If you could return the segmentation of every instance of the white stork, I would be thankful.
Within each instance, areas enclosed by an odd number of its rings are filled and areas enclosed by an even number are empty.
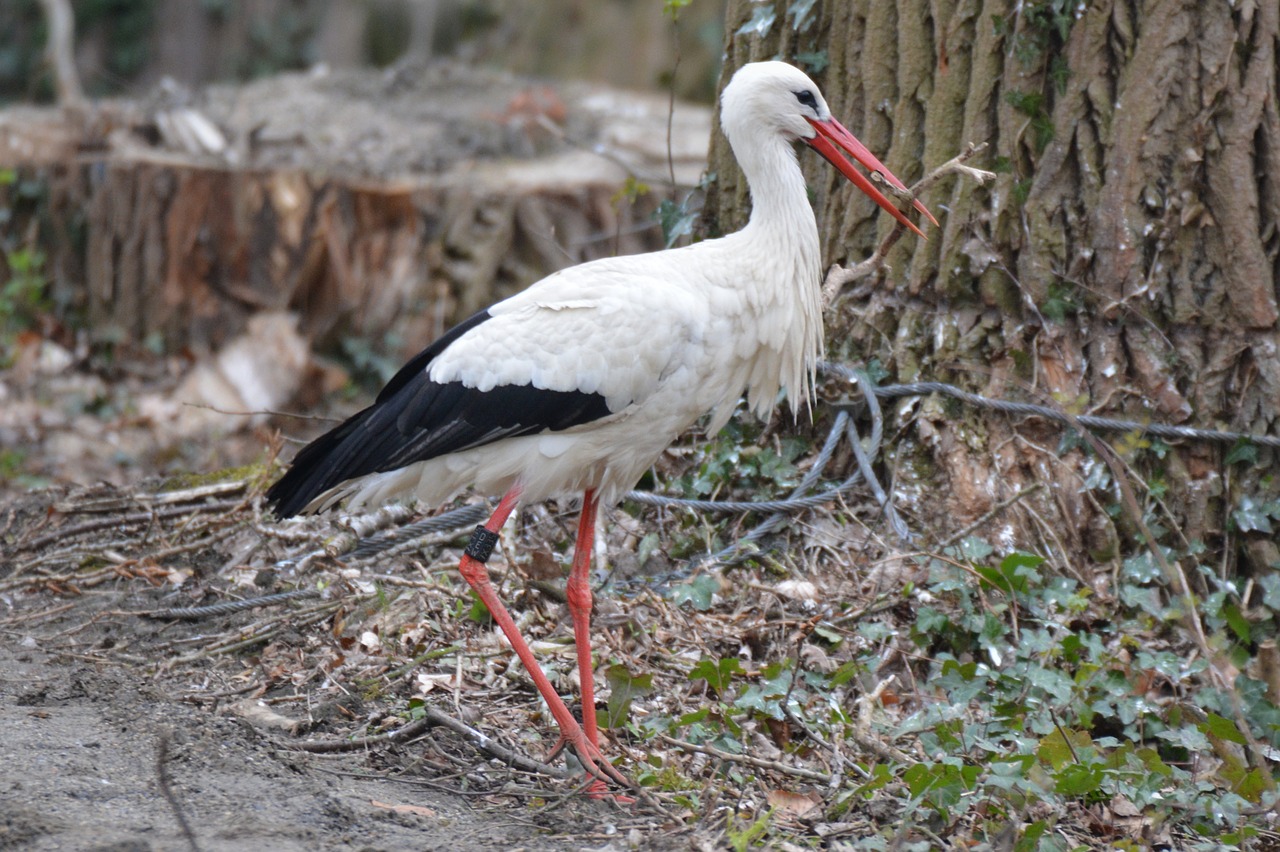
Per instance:
[[[589,571],[598,505],[613,503],[641,477],[668,445],[709,411],[708,434],[722,428],[745,390],[753,412],[766,417],[783,388],[794,412],[808,405],[816,363],[823,352],[819,235],[793,143],[804,141],[911,231],[921,233],[840,151],[900,188],[899,181],[833,116],[814,82],[797,68],[777,61],[745,65],[722,92],[721,124],[750,186],[753,208],[748,225],[735,234],[672,250],[592,261],[556,273],[456,326],[407,363],[367,408],[299,451],[287,473],[266,494],[280,518],[328,507],[344,499],[349,508],[408,498],[438,505],[469,485],[482,493],[504,495],[488,523],[476,529],[459,569],[489,610],[533,678],[563,734],[592,775],[626,781],[600,754],[592,680]],[[500,529],[517,504],[580,491],[584,498],[566,596],[574,626],[582,696],[582,726],[552,687],[491,585],[485,564]]]

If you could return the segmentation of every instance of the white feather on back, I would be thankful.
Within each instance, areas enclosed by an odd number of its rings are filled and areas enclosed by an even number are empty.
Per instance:
[[[694,293],[674,288],[650,255],[602,260],[562,271],[490,309],[491,318],[457,340],[429,366],[429,377],[438,382],[457,381],[483,391],[499,385],[531,385],[542,389],[602,394],[612,412],[648,399],[675,365],[688,362],[691,346],[701,345],[708,322],[706,305]]]

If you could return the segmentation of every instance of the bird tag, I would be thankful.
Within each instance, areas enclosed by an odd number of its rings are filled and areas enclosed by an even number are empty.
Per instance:
[[[499,539],[499,533],[487,529],[484,525],[478,525],[474,531],[463,553],[481,563],[487,563]]]

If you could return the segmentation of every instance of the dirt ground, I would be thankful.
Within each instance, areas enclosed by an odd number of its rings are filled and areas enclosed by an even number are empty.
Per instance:
[[[307,756],[280,749],[245,723],[175,700],[162,683],[134,669],[44,652],[31,635],[0,647],[0,753],[5,769],[0,781],[0,848],[40,850],[161,850],[190,848],[173,807],[160,792],[160,772],[164,773],[201,850],[367,850],[452,847],[465,850],[506,849],[622,848],[616,838],[620,815],[601,804],[570,837],[563,833],[569,826],[539,825],[536,814],[476,805],[418,783],[359,777],[369,761],[363,755]],[[162,771],[158,757],[167,742],[167,757]]]
[[[289,526],[269,522],[244,481],[219,481],[260,464],[271,448],[277,423],[196,439],[168,434],[154,422],[130,414],[136,400],[173,378],[103,377],[73,366],[33,388],[11,383],[2,428],[6,448],[24,454],[24,467],[0,486],[0,826],[0,849],[201,850],[282,849],[568,849],[687,848],[699,842],[679,818],[572,796],[575,782],[514,769],[453,732],[435,726],[394,742],[319,754],[299,747],[401,730],[424,699],[519,754],[539,759],[554,745],[555,729],[529,682],[490,629],[466,617],[466,592],[456,575],[457,537],[366,563],[324,557],[296,564],[342,530],[340,515]],[[272,591],[324,588],[327,598],[191,620],[139,617],[139,612],[257,597]],[[507,597],[535,635],[566,637],[563,607],[508,576]],[[550,507],[526,513],[535,545],[520,555],[558,541],[574,517]],[[563,695],[576,694],[570,655],[551,653]],[[168,505],[151,499],[174,490],[193,496]],[[411,660],[447,650],[434,669]],[[448,680],[453,689],[430,691],[435,678]]]
[[[252,633],[263,611],[196,620],[148,618],[135,614],[200,596],[199,588],[227,585],[219,566],[239,566],[234,554],[253,529],[246,528],[222,547],[197,547],[159,562],[137,546],[131,558],[114,562],[100,585],[90,571],[74,584],[21,582],[48,571],[11,550],[0,552],[0,732],[0,848],[125,850],[356,849],[454,848],[459,850],[689,848],[689,834],[653,813],[572,796],[573,783],[516,772],[451,732],[433,727],[406,741],[318,754],[299,749],[301,741],[335,741],[329,732],[361,728],[361,721],[386,716],[388,704],[352,694],[355,674],[378,655],[334,638],[334,633],[378,631],[365,612],[324,601],[319,622],[306,607],[279,611],[275,637],[238,655],[218,656],[218,635]],[[49,497],[60,496],[62,509],[78,498],[64,489],[6,506],[6,541],[16,528],[39,529],[41,513],[58,514]],[[496,690],[481,690],[458,707],[479,729],[505,736],[503,719],[493,718]],[[329,678],[315,680],[308,660],[326,644],[349,646],[348,661],[329,666]],[[521,723],[527,736],[549,735],[555,728],[547,720]],[[67,534],[39,548],[47,553],[76,538],[75,525],[66,525]],[[97,488],[93,500],[119,492]],[[188,571],[185,591],[172,585]],[[164,536],[171,542],[182,535],[171,528]],[[399,607],[406,619],[418,608]],[[101,531],[85,535],[103,544]],[[537,745],[517,747],[537,755]]]

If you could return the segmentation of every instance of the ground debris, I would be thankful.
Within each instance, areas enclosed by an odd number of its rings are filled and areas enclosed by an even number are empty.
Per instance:
[[[620,818],[575,794],[582,781],[575,767],[546,761],[558,734],[532,683],[454,570],[468,530],[450,512],[488,511],[479,499],[427,514],[398,506],[348,518],[340,513],[278,522],[261,505],[262,473],[220,481],[121,489],[105,486],[45,491],[11,506],[0,555],[0,632],[15,639],[0,655],[0,706],[58,708],[87,693],[127,717],[132,701],[152,702],[166,726],[195,731],[233,721],[242,743],[310,778],[328,774],[360,789],[343,800],[353,822],[381,812],[406,832],[533,806],[540,829],[581,841],[620,830]],[[692,846],[722,847],[727,837],[842,843],[870,835],[953,846],[970,844],[1005,825],[1017,837],[1052,823],[1084,845],[1177,837],[1178,827],[1128,798],[1002,815],[984,803],[946,825],[924,813],[900,826],[902,804],[911,800],[924,770],[935,784],[981,782],[962,761],[922,750],[961,721],[982,730],[996,718],[982,697],[948,708],[931,676],[927,639],[912,634],[929,618],[1013,619],[1012,630],[1034,630],[1039,622],[1003,605],[1002,576],[988,572],[981,557],[903,553],[858,517],[875,515],[875,506],[840,508],[847,543],[841,548],[832,508],[767,542],[757,560],[700,574],[672,570],[707,523],[689,512],[628,504],[607,514],[605,539],[612,562],[597,574],[597,697],[605,750],[653,799],[637,807],[625,831],[647,849],[674,831]],[[522,509],[490,571],[559,692],[576,696],[579,686],[562,586],[573,537],[573,506],[544,503]],[[1045,735],[1030,784],[1094,746],[1087,731]],[[203,841],[199,809],[183,791],[184,741],[177,737],[166,765],[174,778],[173,795]],[[1054,629],[1083,631],[1101,620],[1100,602],[1081,599]],[[963,664],[997,670],[1017,643],[985,649]],[[1143,681],[1147,706],[1177,705],[1149,671]],[[1177,640],[1152,636],[1145,650],[1173,657]],[[24,664],[40,673],[27,684],[3,672]],[[964,586],[938,584],[936,573],[954,567]],[[1134,666],[1134,655],[1120,647],[1111,666]],[[1213,777],[1220,760],[1202,764],[1202,778]],[[383,805],[406,800],[406,786],[422,804]],[[716,535],[742,529],[728,520]]]

